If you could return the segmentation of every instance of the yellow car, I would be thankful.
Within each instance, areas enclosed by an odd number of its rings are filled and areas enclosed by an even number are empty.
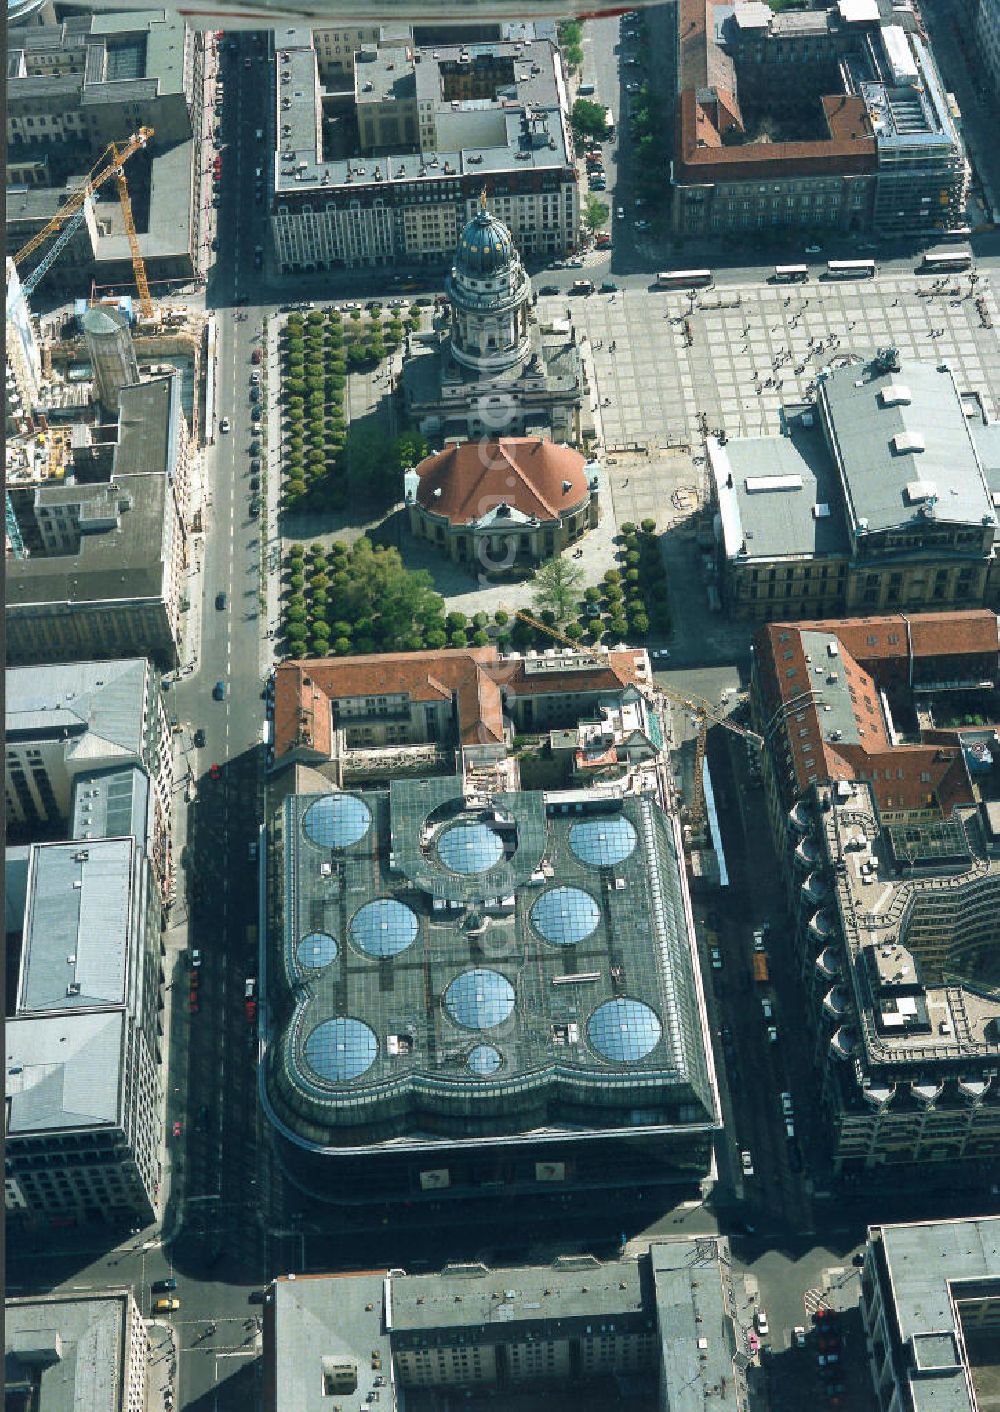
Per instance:
[[[164,1313],[176,1311],[180,1308],[180,1303],[179,1299],[173,1298],[161,1298],[154,1301],[152,1307],[154,1313]]]

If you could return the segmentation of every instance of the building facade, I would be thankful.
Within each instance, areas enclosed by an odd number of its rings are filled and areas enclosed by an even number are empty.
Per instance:
[[[678,236],[788,227],[897,234],[931,233],[963,226],[969,174],[963,145],[929,46],[913,11],[895,8],[886,19],[875,0],[843,0],[825,11],[773,13],[765,3],[739,6],[712,31],[710,14],[697,0],[683,0],[680,9],[678,126],[671,176],[673,229]]]
[[[5,417],[8,435],[25,435],[34,426],[33,413],[38,399],[42,376],[41,354],[27,301],[23,296],[21,283],[13,260],[8,256],[6,263]]]
[[[530,282],[508,226],[488,209],[484,192],[476,216],[466,224],[457,241],[452,269],[446,283],[448,300],[437,317],[433,334],[409,344],[401,380],[408,413],[426,436],[442,440],[533,436],[577,445],[592,426],[586,401],[588,386],[573,326],[540,326],[533,314]]]
[[[446,268],[464,225],[473,217],[485,183],[494,209],[528,257],[548,260],[567,253],[579,240],[580,205],[564,76],[557,47],[549,39],[420,49],[404,43],[366,44],[354,51],[352,108],[360,135],[359,152],[347,158],[329,159],[324,152],[321,73],[329,67],[315,36],[305,29],[286,32],[278,56],[275,102],[278,146],[270,217],[276,259],[281,272],[418,264]],[[341,40],[342,58],[354,38]]]
[[[13,1018],[7,1021],[7,1113],[5,1191],[7,1213],[29,1226],[55,1218],[148,1222],[154,1218],[159,1185],[159,1146],[162,1132],[159,1066],[161,1062],[160,994],[163,981],[159,894],[141,838],[121,837],[32,845]]]
[[[994,97],[1000,95],[1000,0],[978,0],[975,10],[974,29],[976,44],[976,50],[980,58],[985,75]]]
[[[750,694],[754,722],[763,739],[762,772],[768,813],[788,892],[802,990],[809,1019],[834,1171],[859,1179],[920,1162],[928,1183],[984,1181],[1000,1145],[1000,1008],[986,983],[993,935],[990,920],[1000,882],[997,807],[981,744],[994,738],[995,729],[967,734],[944,724],[995,691],[1000,674],[995,614],[979,613],[773,625],[757,637]]]
[[[13,665],[149,655],[162,670],[177,665],[182,623],[182,586],[187,544],[186,529],[166,474],[117,475],[104,483],[13,486],[8,494],[22,549],[7,562],[7,663]]]
[[[707,441],[707,455],[715,502],[718,564],[724,605],[734,617],[757,619],[861,615],[904,609],[921,612],[978,606],[995,601],[999,586],[995,570],[996,508],[980,441],[967,415],[954,375],[946,364],[901,363],[893,349],[885,349],[861,367],[852,363],[820,376],[814,403],[786,410],[782,436]]]
[[[1000,1332],[1000,1259],[998,1253],[1000,1222],[996,1216],[869,1227],[861,1284],[860,1310],[878,1412],[929,1412],[946,1404],[954,1412],[975,1412],[981,1390],[988,1388],[989,1370]]]
[[[521,565],[535,565],[562,552],[597,524],[599,513],[599,480],[597,468],[572,448],[536,439],[504,437],[494,442],[467,442],[429,456],[405,476],[404,493],[412,534],[429,541],[452,560],[476,565],[486,574],[503,574]]]

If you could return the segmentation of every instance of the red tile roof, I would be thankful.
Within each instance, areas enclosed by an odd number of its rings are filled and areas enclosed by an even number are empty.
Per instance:
[[[963,753],[958,743],[892,743],[887,734],[879,700],[879,669],[912,653],[915,661],[962,655],[989,656],[993,679],[1000,670],[997,616],[985,610],[906,616],[901,614],[848,620],[825,620],[768,624],[754,643],[763,714],[780,729],[781,713],[788,760],[779,748],[772,753],[787,804],[811,783],[858,778],[870,780],[881,808],[914,809],[937,806],[947,813],[958,803],[972,800],[972,787]],[[802,633],[823,633],[838,642],[838,657],[830,660],[849,688],[860,739],[856,742],[830,740],[821,702],[812,690],[815,664],[806,662]]]
[[[589,492],[585,458],[573,449],[534,437],[500,439],[492,442],[468,441],[427,457],[416,469],[420,481],[417,491],[417,502],[429,512],[446,517],[452,524],[466,524],[477,520],[503,503],[522,514],[544,521],[553,521],[585,500]]]
[[[525,659],[500,659],[494,646],[478,648],[283,662],[275,672],[274,713],[274,750],[277,757],[299,747],[329,759],[332,748],[332,700],[405,693],[412,701],[456,700],[459,737],[463,745],[503,743],[504,739],[504,693],[527,695],[557,693],[619,691],[642,680],[635,669],[636,651],[609,652],[607,662],[587,671],[547,671],[534,674],[525,670]]]
[[[275,672],[275,756],[303,745],[328,758],[332,747],[331,701],[380,694],[405,694],[415,701],[440,701],[455,697],[462,743],[498,743],[504,741],[501,694],[486,670],[498,660],[494,646],[420,653],[402,653],[284,662]]]

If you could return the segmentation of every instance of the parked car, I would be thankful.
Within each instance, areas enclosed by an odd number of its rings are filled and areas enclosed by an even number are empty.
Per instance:
[[[766,1313],[763,1307],[759,1306],[754,1313],[754,1324],[758,1334],[762,1337],[766,1337],[769,1333],[769,1326]]]
[[[249,454],[253,457],[258,457],[261,453],[261,443],[255,439],[251,441],[249,448]]]
[[[592,281],[585,279],[579,279],[572,282],[571,292],[576,295],[588,295],[593,293],[595,287]]]
[[[611,280],[603,280],[600,286],[600,292],[605,293],[616,293],[619,289],[617,283]]]
[[[204,748],[206,744],[206,734],[203,728],[199,728],[195,730],[193,739],[194,747],[198,749]]]
[[[199,969],[202,963],[202,958],[200,950],[195,948],[190,951],[190,962],[192,969]]]
[[[251,420],[254,422],[259,422],[262,417],[262,409],[259,404],[255,404],[251,409]]]
[[[227,417],[223,417],[220,424],[220,431],[223,433],[229,433],[231,426],[230,419]]]
[[[251,492],[258,492],[260,488],[260,475],[251,475],[249,485]]]
[[[251,500],[249,508],[251,516],[256,517],[260,516],[261,505],[261,501],[259,496],[255,495]]]
[[[792,1331],[792,1342],[795,1347],[802,1348],[806,1347],[806,1333],[804,1327],[800,1326],[795,1326]]]
[[[545,296],[557,296],[560,292],[559,286],[551,284],[547,284],[539,288],[539,294]]]
[[[251,356],[251,363],[258,366],[262,360],[262,353],[260,348],[255,347],[252,351]]]
[[[723,963],[721,951],[718,947],[711,947],[710,952],[711,964],[713,969],[720,970],[723,968]]]
[[[260,401],[261,393],[261,389],[257,384],[250,387],[250,398],[252,403],[257,403]]]
[[[258,386],[261,380],[259,371],[253,370],[250,375],[250,386]]]

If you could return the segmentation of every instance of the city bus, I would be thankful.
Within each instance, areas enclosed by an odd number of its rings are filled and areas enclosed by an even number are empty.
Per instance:
[[[679,289],[710,286],[713,282],[712,270],[707,269],[699,270],[681,270],[667,271],[658,273],[656,283],[658,288],[667,289]]]
[[[607,106],[604,111],[605,137],[608,141],[614,140],[615,132],[615,125],[614,116],[611,107]]]
[[[803,282],[807,280],[809,276],[808,266],[804,265],[775,266],[773,277],[774,283],[784,283]]]
[[[877,269],[875,259],[863,259],[861,260],[831,260],[827,262],[827,277],[831,279],[874,278]]]
[[[967,247],[960,246],[953,249],[942,249],[926,252],[922,258],[921,273],[947,273],[965,270],[972,266],[973,258],[971,250]]]

